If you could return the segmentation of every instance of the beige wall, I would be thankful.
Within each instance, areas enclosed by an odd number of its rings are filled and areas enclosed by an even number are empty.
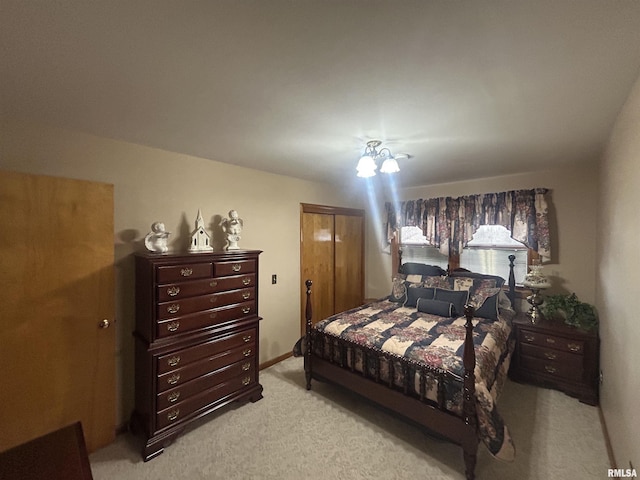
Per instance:
[[[547,292],[552,293],[575,292],[582,301],[595,303],[595,278],[597,181],[597,162],[593,165],[531,173],[404,189],[399,192],[398,200],[405,200],[446,196],[456,197],[464,195],[543,187],[550,188],[549,206],[552,240],[552,263],[545,264],[544,271],[552,279],[553,287]],[[379,296],[387,294],[390,288],[390,255],[383,255],[381,260],[376,258],[376,253],[380,248],[370,244],[368,262],[368,278],[369,296]]]
[[[640,205],[640,81],[639,77],[617,120],[606,152],[600,166],[600,201],[598,229],[597,304],[600,316],[601,354],[601,367],[605,376],[601,391],[602,409],[610,436],[616,462],[619,468],[628,468],[631,460],[636,469],[640,468],[640,422],[638,415],[638,407],[640,400],[640,375],[637,368],[640,363],[640,317],[638,313],[638,296],[640,281],[640,255],[639,250],[640,226],[638,209]]]
[[[290,351],[300,332],[299,212],[300,202],[360,208],[364,208],[359,202],[343,193],[353,189],[338,189],[325,184],[314,183],[89,135],[31,124],[2,121],[0,125],[0,168],[11,170],[104,182],[114,184],[115,217],[116,315],[118,342],[117,362],[121,403],[118,407],[118,418],[121,423],[126,421],[133,407],[133,378],[134,278],[132,252],[144,249],[141,242],[153,221],[163,221],[168,231],[173,232],[170,242],[175,248],[185,250],[199,207],[207,224],[228,214],[229,209],[237,209],[245,224],[240,247],[261,250],[259,295],[261,322],[260,361],[265,362]],[[271,285],[271,274],[278,274],[278,284]],[[82,235],[82,225],[78,225],[78,234]],[[96,217],[86,221],[101,221]]]

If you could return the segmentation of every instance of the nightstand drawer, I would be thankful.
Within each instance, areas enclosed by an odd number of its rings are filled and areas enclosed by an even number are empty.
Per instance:
[[[523,329],[518,329],[518,338],[522,345],[531,344],[577,354],[582,354],[584,351],[584,342],[580,340],[569,339],[562,337],[547,334],[540,332],[535,332]]]
[[[578,382],[582,380],[583,369],[581,364],[577,365],[573,365],[562,362],[550,361],[538,358],[522,355],[520,359],[522,368],[545,374],[572,380]]]
[[[542,347],[534,345],[521,344],[521,353],[522,355],[541,359],[547,362],[554,363],[560,363],[576,369],[582,369],[582,367],[584,360],[583,356],[549,348]]]

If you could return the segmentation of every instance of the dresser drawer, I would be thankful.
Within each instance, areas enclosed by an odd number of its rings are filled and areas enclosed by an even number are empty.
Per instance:
[[[580,340],[569,339],[562,337],[527,330],[519,329],[518,332],[520,344],[531,344],[555,349],[571,353],[582,354],[584,351],[584,342]]]
[[[240,275],[218,278],[209,278],[202,280],[178,283],[171,283],[158,286],[157,291],[158,302],[163,302],[201,295],[255,286],[255,274]]]
[[[238,320],[242,318],[256,314],[256,300],[239,304],[212,309],[191,314],[158,321],[156,333],[157,338],[161,338],[173,336],[183,333],[233,320]]]
[[[158,304],[157,315],[157,319],[163,319],[172,318],[186,314],[222,306],[230,305],[247,301],[255,298],[255,292],[254,288],[248,288],[246,289],[216,293],[189,298],[171,301]]]
[[[169,389],[177,387],[193,379],[217,370],[232,363],[255,359],[255,343],[249,343],[249,344],[206,358],[177,369],[158,375],[157,389],[157,393],[161,393]]]
[[[256,260],[240,260],[238,261],[231,261],[219,262],[215,263],[214,268],[214,272],[215,276],[220,276],[237,275],[241,273],[252,273],[256,271]]]
[[[582,380],[583,368],[581,363],[578,365],[546,360],[538,358],[521,355],[520,360],[522,368],[557,377],[560,377],[578,382]]]
[[[179,405],[171,406],[157,413],[156,420],[156,425],[158,429],[163,428],[178,422],[193,413],[204,407],[206,407],[237,391],[249,386],[255,382],[253,375],[243,374],[226,382],[219,384],[212,388],[190,398],[184,401]]]
[[[252,328],[244,331],[219,338],[174,352],[156,357],[156,371],[160,374],[185,366],[195,361],[211,356],[219,355],[229,350],[256,342],[256,329]]]
[[[183,401],[204,390],[207,390],[219,384],[230,380],[241,375],[247,376],[253,379],[253,373],[255,369],[255,357],[250,357],[238,362],[224,367],[196,378],[178,386],[161,393],[157,397],[157,410],[159,411],[167,408],[173,405],[180,405]]]
[[[187,280],[211,277],[213,272],[213,263],[197,263],[193,264],[186,264],[171,266],[157,266],[157,283],[164,283],[183,280]]]

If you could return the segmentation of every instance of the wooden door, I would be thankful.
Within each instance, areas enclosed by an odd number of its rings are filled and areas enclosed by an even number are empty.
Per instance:
[[[115,434],[115,328],[110,325],[114,319],[113,238],[113,186],[107,184],[0,171],[0,289],[3,298],[0,310],[0,349],[4,365],[0,389],[0,452],[78,421],[82,422],[88,450],[92,451],[113,441]]]
[[[334,220],[333,215],[303,212],[302,216],[301,237],[301,273],[302,277],[301,286],[301,310],[303,320],[304,316],[306,297],[304,283],[307,279],[313,280],[312,295],[313,324],[334,313]]]
[[[364,296],[364,210],[308,204],[301,204],[301,330],[304,334],[304,326],[306,299],[304,281],[309,278],[313,281],[312,294],[313,323],[339,312],[362,304]]]
[[[363,302],[363,277],[364,253],[362,248],[364,237],[364,222],[362,216],[348,215],[335,215],[334,219],[335,227],[335,254],[334,258],[335,282],[334,309],[336,313],[360,306]]]

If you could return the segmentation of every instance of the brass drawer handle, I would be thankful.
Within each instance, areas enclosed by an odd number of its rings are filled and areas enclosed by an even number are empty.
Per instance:
[[[546,340],[546,342],[550,344],[554,344],[556,343],[555,339],[547,337]]]
[[[193,274],[193,270],[190,268],[182,268],[180,274],[184,277],[188,277],[192,275]]]
[[[180,291],[180,287],[176,286],[170,286],[172,287],[168,287],[167,290],[168,295],[173,297],[177,295]]]
[[[174,356],[170,358],[167,361],[168,366],[174,367],[178,365],[181,359],[180,356]]]
[[[170,332],[174,332],[178,330],[180,325],[179,321],[173,321],[167,324],[167,330]]]
[[[246,349],[244,350],[243,351],[243,356],[248,357],[251,355],[252,351],[251,349]]]
[[[217,296],[214,296],[210,297],[210,303],[214,303],[215,304],[217,302],[218,298]]]
[[[167,414],[167,419],[170,421],[174,421],[178,418],[180,411],[179,409],[174,409],[176,410],[173,410]]]
[[[242,364],[242,369],[243,371],[247,371],[249,370],[251,365],[250,362],[249,362]]]
[[[214,280],[209,283],[210,287],[216,287],[218,283],[216,283],[218,282]]]
[[[248,314],[251,310],[251,308],[249,307],[244,307],[243,306],[242,311],[244,314]]]
[[[558,357],[557,356],[555,353],[549,352],[545,352],[544,355],[547,359],[554,360]]]
[[[167,383],[171,385],[173,385],[177,384],[180,379],[180,374],[178,373],[176,374],[174,374],[167,378]]]
[[[570,343],[567,346],[569,350],[573,352],[577,352],[581,350],[581,346],[580,344]]]
[[[248,292],[246,292],[242,294],[242,298],[245,300],[249,299],[251,296],[252,295]]]
[[[180,397],[180,393],[179,391],[175,391],[171,393],[170,393],[167,398],[170,403],[175,403],[178,399]]]
[[[525,340],[528,342],[533,342],[535,339],[535,337],[530,335],[524,335]]]
[[[251,283],[251,279],[249,278],[244,278],[242,281],[243,285],[246,286],[250,285]]]
[[[173,314],[177,313],[180,309],[180,305],[178,304],[172,304],[167,307],[167,312],[171,314]]]
[[[251,378],[249,377],[245,377],[242,381],[243,386],[247,386],[251,382]]]
[[[214,319],[217,317],[217,312],[212,312],[211,314],[210,312],[209,318]]]
[[[555,367],[547,365],[544,366],[546,372],[553,374],[557,372],[557,369]]]
[[[242,267],[241,264],[233,264],[232,267],[233,272],[238,272],[240,271]]]
[[[244,336],[243,337],[243,341],[246,343],[250,342],[252,337],[251,335],[246,335]]]

